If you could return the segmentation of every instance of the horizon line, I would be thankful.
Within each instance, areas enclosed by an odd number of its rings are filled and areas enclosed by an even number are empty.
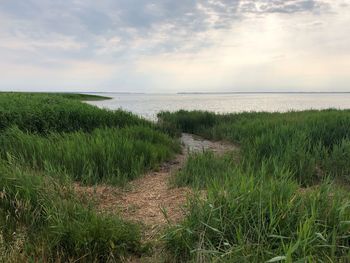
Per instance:
[[[19,93],[74,93],[78,94],[87,93],[113,94],[168,94],[183,95],[190,94],[188,95],[194,94],[198,95],[203,94],[343,94],[350,93],[350,91],[230,91],[226,92],[222,91],[214,92],[207,92],[203,91],[195,92],[196,91],[190,92],[134,92],[112,91],[1,91],[0,89],[0,93],[10,92]]]

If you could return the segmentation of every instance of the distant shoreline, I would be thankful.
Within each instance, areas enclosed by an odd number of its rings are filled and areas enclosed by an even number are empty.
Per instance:
[[[70,92],[64,91],[49,91],[45,92],[41,91],[0,91],[0,93],[24,93],[47,94],[80,94],[84,95],[95,94],[107,94],[130,95],[223,95],[246,94],[350,94],[350,91],[337,91],[333,92],[329,91],[292,91],[280,92],[274,91],[246,92],[242,91],[232,92],[184,92],[168,93],[164,93],[158,92],[160,93],[152,92],[154,93],[140,92],[124,92],[102,91],[74,91]],[[112,98],[107,98],[110,99]]]

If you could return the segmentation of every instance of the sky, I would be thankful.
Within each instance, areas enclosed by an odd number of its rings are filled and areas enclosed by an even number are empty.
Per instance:
[[[350,91],[350,0],[156,0],[0,0],[0,91],[71,91],[172,93],[177,92],[211,92],[308,91]]]

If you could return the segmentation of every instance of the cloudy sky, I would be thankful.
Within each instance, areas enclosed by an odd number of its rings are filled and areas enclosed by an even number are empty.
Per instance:
[[[114,91],[118,92],[247,91],[350,91],[350,0],[138,0],[0,0],[0,90],[45,91]]]

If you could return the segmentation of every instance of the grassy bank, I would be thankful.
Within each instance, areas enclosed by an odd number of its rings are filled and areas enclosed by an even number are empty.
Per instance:
[[[0,93],[0,199],[0,230],[1,234],[0,243],[1,260],[17,262],[24,261],[64,262],[69,261],[91,262],[120,261],[131,255],[138,256],[146,250],[141,243],[141,234],[138,226],[125,221],[118,216],[98,214],[93,207],[83,204],[75,195],[72,188],[74,180],[86,184],[106,183],[123,186],[130,180],[140,175],[147,170],[155,168],[164,161],[172,157],[179,149],[178,143],[164,133],[155,125],[128,112],[103,110],[79,101],[95,98],[91,96],[68,94]]]
[[[29,96],[27,95],[40,96],[48,96],[46,95],[53,96],[58,96],[62,98],[73,99],[80,101],[93,101],[106,100],[113,99],[110,97],[97,95],[82,93],[84,94],[78,93],[69,93],[59,92],[61,93],[55,92],[49,92],[51,93],[45,92],[0,92],[1,97],[2,96],[6,94],[9,95],[16,95],[16,96],[20,95],[24,95]]]
[[[162,125],[181,131],[192,132],[213,139],[224,139],[240,145],[240,162],[231,154],[221,157],[216,157],[210,153],[191,156],[184,169],[175,176],[174,181],[178,186],[188,185],[196,189],[204,189],[208,192],[205,199],[202,193],[190,200],[189,213],[185,220],[179,225],[170,229],[166,236],[168,251],[180,261],[221,262],[346,262],[350,259],[350,217],[349,194],[344,190],[347,186],[350,158],[349,138],[350,118],[350,111],[327,110],[283,113],[249,113],[220,115],[204,112],[191,112],[163,113],[159,115]]]
[[[20,129],[27,132],[44,134],[52,132],[71,132],[79,130],[83,131],[90,132],[96,128],[109,127],[123,127],[133,125],[141,125],[150,126],[150,123],[130,113],[121,110],[111,111],[102,109],[83,103],[78,100],[81,96],[75,96],[72,94],[51,94],[19,93],[0,93],[0,130],[16,125]],[[85,100],[85,95],[82,96]]]

